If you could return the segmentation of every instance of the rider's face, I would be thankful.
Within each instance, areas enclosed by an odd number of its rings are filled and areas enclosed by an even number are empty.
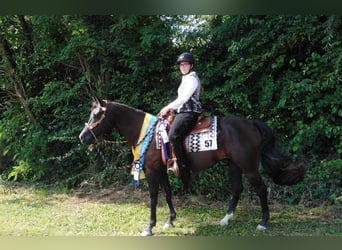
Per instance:
[[[182,74],[184,75],[189,73],[192,68],[192,64],[188,62],[181,62],[180,64],[179,62],[179,67]]]

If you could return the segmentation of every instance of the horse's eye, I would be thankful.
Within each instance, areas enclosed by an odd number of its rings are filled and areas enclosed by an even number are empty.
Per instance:
[[[95,109],[93,114],[95,119],[96,119],[100,118],[103,113],[103,111],[102,110],[98,108],[99,109]]]

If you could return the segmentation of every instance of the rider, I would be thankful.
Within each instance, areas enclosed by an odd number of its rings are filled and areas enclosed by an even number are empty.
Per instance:
[[[175,110],[176,114],[173,122],[170,128],[169,137],[176,159],[173,163],[178,165],[183,182],[190,176],[190,167],[187,161],[186,153],[183,144],[185,138],[196,123],[197,120],[202,111],[201,104],[199,100],[201,85],[200,80],[196,72],[193,71],[194,65],[194,56],[186,51],[178,56],[177,63],[182,76],[182,80],[178,90],[178,97],[173,101],[163,108],[161,110],[159,114],[162,117],[166,116],[170,111]],[[174,170],[177,166],[174,165],[170,170]]]

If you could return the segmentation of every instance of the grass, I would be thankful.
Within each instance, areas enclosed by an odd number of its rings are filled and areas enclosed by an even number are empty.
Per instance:
[[[131,189],[131,188],[99,190],[85,193],[80,191],[68,192],[39,188],[16,186],[5,184],[0,184],[0,236],[138,236],[148,223],[149,217],[149,202],[148,193]],[[162,229],[163,225],[168,216],[168,208],[161,193],[157,213],[158,222],[153,232],[158,236],[329,236],[342,236],[342,221],[341,217],[342,211],[341,205],[328,206],[324,204],[318,207],[308,208],[301,205],[292,206],[280,204],[270,204],[271,217],[268,228],[265,232],[256,231],[256,226],[260,218],[260,206],[244,199],[239,205],[233,219],[228,226],[222,227],[217,224],[224,216],[226,209],[226,203],[210,201],[199,196],[173,197],[177,214],[174,228],[167,230]]]

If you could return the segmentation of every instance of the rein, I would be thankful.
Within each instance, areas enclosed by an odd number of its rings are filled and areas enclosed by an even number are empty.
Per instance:
[[[144,177],[143,169],[144,167],[144,161],[145,155],[147,151],[150,146],[156,127],[160,119],[149,114],[145,113],[145,116],[140,130],[140,134],[137,139],[137,142],[131,146],[133,155],[133,163],[129,166],[119,167],[125,169],[131,168],[131,174],[134,175],[133,182],[134,186],[139,186],[139,179]],[[98,154],[106,165],[111,167],[115,164],[111,164],[107,159],[112,157],[106,157],[105,152],[100,146],[101,145],[107,146],[110,145],[112,146],[117,144],[121,144],[123,142],[104,141],[100,141],[95,134],[94,129],[100,125],[104,121],[106,117],[107,108],[101,105],[100,111],[104,111],[99,119],[93,122],[92,121],[92,115],[89,120],[85,125],[85,126],[91,134],[93,138],[94,142],[93,146],[90,146],[89,149],[92,150],[96,148]],[[153,116],[153,121],[151,120],[152,124],[148,119],[152,119]],[[148,126],[145,131],[144,126]]]
[[[116,145],[120,144],[127,143],[127,141],[120,141],[122,142],[104,140],[102,141],[98,140],[98,139],[93,130],[96,127],[102,122],[105,117],[104,113],[101,118],[98,121],[91,125],[88,124],[90,123],[85,123],[85,125],[88,129],[92,135],[95,141],[93,145],[90,150],[94,149],[95,147],[97,151],[100,156],[106,165],[110,166],[111,165],[107,159],[106,158],[103,152],[98,145],[104,144],[102,145],[106,146],[111,145]],[[135,144],[134,148],[135,148],[142,144],[151,133],[153,134],[155,130],[157,124],[160,119],[158,118],[147,131],[143,138]],[[152,140],[152,135],[147,143],[147,146],[145,151],[139,156],[139,160],[141,160],[144,156]],[[118,168],[116,169],[125,169],[129,167],[127,166],[123,166]]]
[[[122,144],[127,142],[125,141],[120,141],[122,142],[114,141],[109,141],[107,140],[99,141],[93,130],[95,128],[105,119],[105,113],[103,113],[100,119],[93,124],[85,123],[85,125],[88,129],[92,135],[95,141],[95,143],[89,147],[90,151],[91,151],[95,148],[102,159],[107,166],[112,167],[110,163],[106,158],[102,150],[101,150],[99,145],[105,145],[103,146],[112,145],[117,145]],[[116,169],[125,169],[128,167],[126,166],[121,166]]]

